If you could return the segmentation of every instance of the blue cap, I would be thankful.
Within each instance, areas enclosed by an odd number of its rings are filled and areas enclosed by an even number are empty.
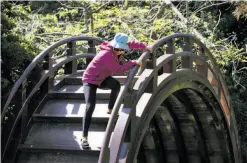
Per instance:
[[[128,35],[123,33],[117,33],[114,38],[109,44],[114,48],[124,49],[125,50],[129,50],[128,43]]]

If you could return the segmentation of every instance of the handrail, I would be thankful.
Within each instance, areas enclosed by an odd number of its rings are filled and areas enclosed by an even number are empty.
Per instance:
[[[13,87],[9,95],[2,112],[1,119],[1,123],[4,119],[5,115],[7,111],[7,109],[13,97],[24,80],[37,64],[52,50],[57,47],[66,43],[74,41],[82,40],[89,41],[94,40],[100,42],[98,43],[102,42],[102,40],[98,38],[94,37],[84,36],[73,36],[75,37],[66,38],[68,39],[61,40],[48,47],[35,57],[33,60],[25,70],[18,80],[17,81]]]
[[[132,88],[138,92],[136,94],[135,92],[135,97],[132,103],[131,104],[131,110],[127,117],[126,116],[125,122],[128,123],[132,118],[131,114],[135,113],[134,108],[137,104],[139,100],[142,96],[144,92],[148,86],[151,80],[151,79],[155,77],[158,69],[160,69],[163,65],[167,63],[171,60],[178,57],[182,56],[191,57],[193,61],[199,60],[206,63],[204,59],[202,57],[195,55],[191,52],[184,51],[182,52],[175,53],[172,55],[165,55],[161,57],[163,58],[158,58],[162,60],[160,62],[156,62],[156,67],[153,69],[149,69],[148,71],[144,70],[140,77],[137,81],[139,80],[143,82],[139,82],[138,86],[142,86],[135,89],[134,87]],[[118,158],[119,153],[117,152],[115,152],[117,149],[120,150],[120,146],[121,148],[123,142],[121,141],[124,139],[125,135],[126,128],[121,130],[122,132],[119,133],[120,126],[123,127],[123,126],[120,120],[118,118],[118,121],[113,132],[116,133],[114,132],[118,131],[117,136],[121,135],[123,137],[115,137],[115,141],[113,136],[110,140],[114,140],[114,143],[111,143],[110,148],[111,151],[114,151],[113,153],[110,158],[110,162],[113,162],[117,160]],[[166,79],[167,83],[173,79],[172,72],[171,75],[167,78]],[[158,88],[153,91],[161,90]],[[130,126],[134,129],[136,127]],[[134,123],[137,123],[137,121],[134,121]],[[119,126],[117,126],[117,125],[119,121]],[[128,126],[126,123],[125,127]],[[149,72],[147,73],[145,75],[145,72]],[[145,80],[141,80],[144,78],[145,78]],[[153,92],[152,94],[154,95],[155,93]],[[179,72],[175,72],[173,73],[178,73]]]
[[[137,71],[137,66],[135,66],[131,71],[131,72],[128,76],[125,83],[124,88],[120,93],[118,97],[114,106],[113,111],[107,126],[106,131],[105,137],[103,141],[103,144],[101,149],[100,156],[98,162],[100,163],[104,163],[108,161],[107,155],[106,155],[108,151],[107,150],[109,143],[111,134],[113,130],[113,123],[115,118],[116,120],[119,109],[124,97],[124,95],[127,91],[133,79],[133,78]],[[229,94],[225,84],[223,80],[222,75],[213,56],[205,45],[198,39],[194,36],[190,34],[177,34],[177,33],[162,38],[155,43],[154,43],[151,47],[154,52],[156,48],[163,44],[163,43],[176,38],[181,37],[185,38],[187,37],[191,39],[201,47],[205,49],[205,54],[211,62],[212,64],[212,69],[217,72],[215,73],[214,74],[216,78],[216,79],[220,80],[219,85],[222,85],[223,93],[224,98],[227,103],[229,110],[230,108],[230,101],[226,99],[229,99]],[[139,61],[143,61],[149,57],[150,57],[149,53],[144,53],[139,60]],[[153,58],[155,59],[155,52]]]
[[[33,89],[24,102],[23,105],[20,110],[16,118],[12,128],[9,135],[5,148],[4,150],[3,148],[3,155],[4,157],[7,148],[9,144],[14,130],[20,117],[21,117],[22,113],[23,112],[25,107],[29,102],[34,94],[35,94],[38,89],[49,76],[49,73],[51,72],[47,72],[39,81],[34,87]],[[73,56],[71,56],[63,61],[57,64],[53,67],[52,67],[50,71],[53,72],[55,71],[63,65],[73,60],[80,59],[78,58],[83,58],[94,57],[95,55],[96,54],[88,53],[84,53],[86,54],[81,54]]]

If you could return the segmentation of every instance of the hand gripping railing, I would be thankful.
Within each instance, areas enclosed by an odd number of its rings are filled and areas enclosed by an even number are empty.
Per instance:
[[[235,127],[236,125],[235,119],[230,117],[234,117],[234,112],[230,109],[230,105],[229,94],[222,76],[216,63],[212,55],[205,45],[197,39],[191,35],[185,34],[173,34],[173,35],[165,37],[156,42],[152,47],[154,54],[152,55],[148,52],[143,53],[139,60],[140,61],[146,62],[147,59],[151,59],[151,63],[156,63],[156,54],[155,49],[165,42],[169,42],[169,40],[180,37],[188,38],[192,40],[197,43],[200,47],[204,49],[204,54],[210,60],[212,67],[208,70],[212,73],[211,75],[203,74],[209,77],[208,79],[213,88],[216,84],[216,88],[215,90],[218,96],[224,110],[225,115],[227,118],[228,125],[232,132],[236,132],[233,134],[238,135]],[[101,151],[100,155],[99,162],[104,163],[109,161],[109,148],[108,146],[110,139],[111,134],[113,130],[114,121],[117,117],[120,106],[124,99],[124,103],[126,106],[131,105],[127,102],[130,96],[131,98],[131,93],[133,85],[133,80],[138,70],[138,66],[135,66],[130,72],[123,89],[120,93],[118,97],[114,107],[113,112],[108,123],[105,137]],[[75,41],[82,40],[86,40],[90,41],[94,40],[100,42],[102,41],[97,38],[90,37],[78,36],[59,41],[46,49],[37,56],[24,72],[18,81],[16,82],[4,107],[1,120],[3,122],[7,109],[13,97],[16,93],[19,88],[25,81],[27,77],[34,67],[48,55],[50,51],[59,46],[63,44]],[[85,56],[80,56],[78,55],[70,57],[65,61],[61,62],[54,67],[47,69],[50,71],[43,76],[27,98],[25,98],[20,109],[17,117],[9,135],[8,140],[4,148],[3,157],[7,148],[18,120],[19,120],[22,113],[31,98],[37,90],[48,77],[52,73],[56,70],[62,65],[73,60],[83,57],[92,57],[92,54],[85,54]],[[236,146],[238,146],[240,142],[236,142]],[[141,71],[137,74],[139,74],[143,71]],[[236,149],[237,147],[233,147]]]
[[[108,157],[109,151],[108,145],[109,143],[111,134],[113,130],[114,124],[114,122],[118,115],[118,112],[124,98],[125,97],[129,95],[129,89],[133,83],[132,82],[134,78],[138,71],[139,67],[140,66],[135,66],[130,72],[127,78],[123,88],[121,92],[119,94],[114,106],[110,119],[109,119],[105,134],[104,140],[103,141],[103,145],[101,149],[99,160],[100,163],[105,163],[110,160],[109,159]],[[144,52],[138,60],[143,62],[151,56],[149,51],[145,52]]]

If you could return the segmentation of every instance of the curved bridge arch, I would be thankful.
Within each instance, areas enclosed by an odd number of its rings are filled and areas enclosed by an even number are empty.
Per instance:
[[[202,83],[207,89],[207,93],[203,92],[199,93],[205,101],[205,105],[215,112],[212,117],[215,123],[216,135],[219,147],[223,152],[219,155],[215,156],[215,159],[209,157],[210,150],[207,149],[210,145],[200,142],[197,150],[202,152],[197,155],[201,155],[198,159],[204,162],[218,161],[227,162],[238,162],[241,160],[239,154],[239,145],[234,113],[230,108],[230,100],[226,87],[216,63],[210,51],[197,39],[191,35],[183,34],[174,34],[174,35],[163,38],[153,45],[153,55],[149,56],[148,52],[140,59],[150,58],[151,62],[147,63],[149,67],[140,72],[140,76],[134,85],[127,82],[113,109],[113,114],[107,127],[107,131],[99,160],[99,162],[118,162],[119,159],[125,162],[134,162],[138,153],[141,143],[145,142],[143,138],[151,121],[160,105],[167,97],[171,98],[173,92],[168,93],[161,90],[170,90],[170,87],[178,88],[180,86],[171,84],[179,78],[182,82],[181,85],[186,84],[193,85],[193,80]],[[176,53],[174,42],[176,38],[183,39],[183,44],[182,51]],[[166,54],[158,57],[155,51],[160,47],[165,45],[167,45]],[[180,150],[180,161],[191,162],[182,152],[187,152],[184,144],[183,150]],[[114,128],[113,123],[122,101],[122,99],[124,103],[117,122]],[[181,73],[176,67],[175,61],[181,56],[182,68]],[[197,132],[200,137],[198,141],[204,137],[204,133],[203,128],[197,126]],[[201,88],[194,84],[192,88],[188,86],[175,90],[177,91],[190,89],[195,90]],[[194,43],[200,51],[197,54],[191,50]],[[209,93],[214,100],[210,100],[205,96]],[[138,108],[134,105],[140,102],[143,107]],[[197,124],[201,123],[198,117],[194,117],[191,119],[197,119]],[[164,67],[162,75],[159,72],[161,67]],[[131,136],[127,135],[127,130],[130,130]],[[176,140],[182,142],[183,136]],[[165,85],[162,83],[169,83],[172,85]],[[124,151],[126,155],[120,157]],[[180,73],[184,76],[175,76]],[[187,68],[191,71],[184,72]],[[143,122],[139,126],[137,122]],[[135,74],[136,69],[131,72]],[[190,105],[194,104],[191,100]],[[127,143],[123,142],[128,139]],[[160,96],[160,91],[163,92]],[[162,99],[159,98],[162,94]],[[126,150],[126,143],[128,146]],[[124,101],[130,101],[129,103]]]
[[[196,90],[196,91],[200,90],[197,84],[193,83],[193,82],[197,81],[194,79],[195,75],[194,73],[193,75],[193,79],[189,78],[179,79],[181,77],[177,76],[174,80],[171,81],[162,88],[158,90],[155,94],[150,97],[149,99],[145,98],[145,100],[148,100],[147,105],[146,104],[144,108],[141,107],[139,113],[139,119],[136,123],[136,129],[139,129],[134,132],[135,137],[133,138],[133,142],[134,142],[130,149],[128,156],[127,154],[126,162],[135,162],[133,161],[135,157],[134,153],[137,155],[140,144],[150,122],[157,110],[161,105],[167,98],[175,103],[176,103],[172,94],[180,90],[185,89],[187,92],[189,88],[191,92]],[[224,162],[231,162],[229,157],[228,159],[228,157],[233,155],[232,150],[231,152],[223,153],[224,156],[223,159]],[[229,140],[224,140],[220,145],[223,151],[227,151],[227,150],[232,147],[225,146],[226,141],[228,145],[229,144]],[[189,162],[193,162],[184,156],[186,155],[178,157],[182,160],[179,161]],[[218,133],[223,139],[223,135],[220,128],[221,128],[219,124],[218,125],[214,124],[218,127],[219,133]],[[223,118],[222,116],[220,117],[215,117],[214,122],[221,121],[219,120]],[[190,152],[186,152],[186,149],[181,150],[187,153],[187,154]],[[204,158],[196,158],[199,159],[205,159],[210,157],[206,157]],[[179,139],[183,139],[183,137],[177,138],[177,142],[178,140]],[[204,151],[204,153],[209,153],[209,151]],[[183,74],[188,74],[188,72],[184,72]],[[175,115],[172,117],[174,118],[177,116]],[[191,119],[196,119],[193,117],[191,117]],[[204,94],[201,91],[200,94]],[[181,147],[182,145],[184,143],[181,143]],[[142,96],[146,96],[145,94]],[[190,127],[194,127],[196,126],[192,126]],[[197,148],[201,148],[203,147],[199,147]],[[211,90],[210,93],[212,93]],[[175,121],[175,119],[172,120]],[[182,140],[179,141],[182,142]],[[182,153],[179,154],[182,155]],[[181,78],[183,77],[182,75]],[[162,82],[161,85],[163,84]],[[224,128],[226,127],[225,125]]]
[[[158,41],[152,46],[153,52],[145,52],[139,59],[145,64],[140,69],[137,65],[131,70],[125,82],[116,102],[106,130],[105,135],[98,162],[100,163],[131,162],[200,162],[241,162],[238,137],[234,113],[231,109],[230,98],[222,76],[216,63],[208,48],[194,36],[187,34],[174,34],[163,38]],[[16,135],[20,134],[20,145],[25,137],[25,132],[34,112],[27,116],[28,107],[36,93],[40,91],[44,92],[38,105],[42,104],[42,100],[45,100],[53,86],[55,71],[64,66],[69,75],[76,73],[76,60],[83,58],[91,58],[95,56],[96,50],[95,45],[103,41],[93,37],[78,36],[59,41],[53,45],[50,46],[38,55],[28,67],[14,86],[4,107],[1,120],[4,121],[7,111],[14,96],[19,91],[21,91],[21,103],[16,110],[16,116],[13,121],[12,128],[7,130],[2,152],[3,159],[8,151],[12,152],[10,147],[15,146],[13,139]],[[44,74],[28,94],[26,93],[27,77],[36,65],[42,63],[44,70]],[[51,51],[56,48],[65,44],[68,48],[66,58],[53,64]],[[89,47],[86,54],[76,54],[75,50],[75,43],[78,41],[87,41]]]

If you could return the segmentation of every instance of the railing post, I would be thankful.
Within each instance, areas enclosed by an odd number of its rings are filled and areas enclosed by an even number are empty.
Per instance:
[[[54,72],[51,71],[52,67],[52,61],[51,56],[52,54],[50,53],[48,54],[44,57],[43,66],[43,75],[45,75],[45,73],[49,73],[49,75],[48,79],[45,80],[43,84],[42,84],[40,88],[41,90],[41,94],[43,95],[47,94],[50,89],[52,89],[52,88],[54,84],[53,81],[54,83]]]
[[[183,51],[192,52],[192,44],[191,39],[190,37],[186,37],[185,36],[184,41]],[[192,69],[192,62],[191,57],[187,56],[188,57],[182,57],[182,64],[181,62],[182,66],[180,67],[184,68],[187,68]]]
[[[77,62],[78,61],[74,60],[70,62],[69,61],[66,65],[65,63],[65,68],[64,73],[67,74],[71,74],[76,72],[77,68]],[[73,56],[76,55],[76,42],[74,41],[67,43],[67,48],[68,46],[67,51],[67,57]]]
[[[205,64],[206,62],[206,57],[204,51],[205,50],[201,47],[199,47],[199,57],[201,57],[204,61],[205,59],[204,63],[198,62],[196,62],[197,66],[197,72],[201,74],[206,77],[207,77],[208,69],[207,64]]]
[[[176,71],[176,60],[175,58],[171,60],[167,63],[168,64],[163,65],[163,72],[166,73],[171,73]],[[174,54],[175,52],[174,42],[171,38],[171,40],[168,40],[167,43],[166,54]]]
[[[89,40],[91,41],[88,41],[89,48],[88,49],[88,53],[92,53],[96,54],[95,42],[93,40]],[[92,59],[90,58],[86,58],[86,66],[90,63]]]
[[[155,72],[155,73],[148,85],[145,91],[145,92],[152,93],[156,90],[157,87],[158,73],[159,72]],[[147,69],[154,69],[156,65],[156,59],[154,55],[151,55],[151,59],[147,61]]]

